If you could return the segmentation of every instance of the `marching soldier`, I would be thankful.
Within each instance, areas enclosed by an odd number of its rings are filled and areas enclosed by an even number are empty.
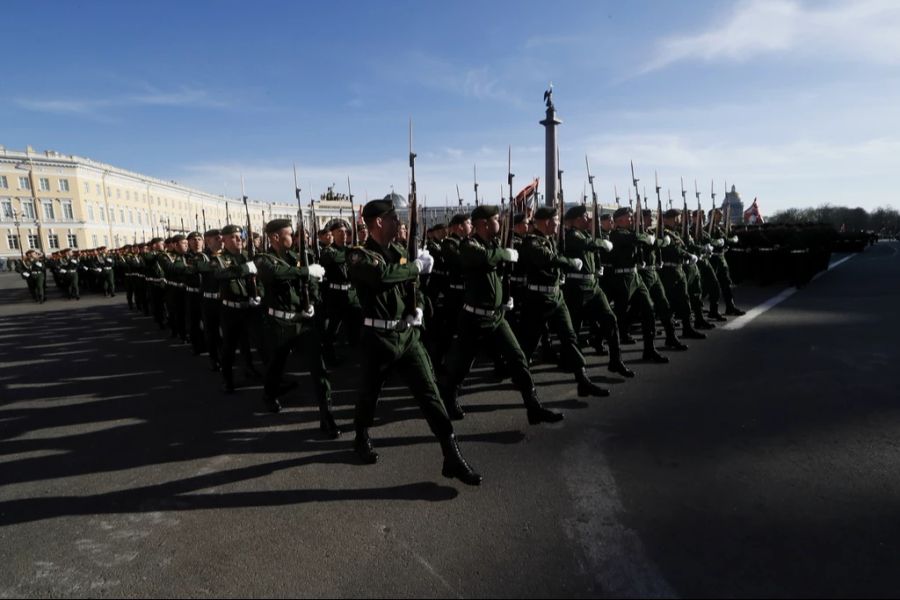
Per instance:
[[[443,300],[440,322],[436,330],[437,339],[435,351],[435,360],[437,364],[443,365],[445,356],[453,340],[454,332],[454,324],[463,304],[464,284],[460,259],[460,243],[471,235],[472,225],[469,215],[461,213],[453,216],[450,222],[449,233],[441,242],[442,273],[444,271]]]
[[[35,250],[31,249],[26,252],[24,262],[20,262],[16,264],[15,269],[25,280],[27,284],[29,292],[35,302],[40,303],[44,303],[46,294],[45,285],[45,265],[43,261]]]
[[[671,304],[672,314],[678,316],[682,323],[682,337],[689,339],[706,339],[706,335],[696,330],[692,323],[690,299],[684,265],[689,264],[696,264],[697,259],[696,255],[689,253],[680,234],[679,211],[673,208],[666,211],[663,215],[664,226],[666,235],[670,238],[671,242],[660,249],[661,263],[659,273],[667,298]]]
[[[407,261],[394,241],[399,230],[400,222],[392,202],[388,200],[375,200],[366,204],[362,214],[369,230],[369,236],[364,247],[352,249],[349,254],[351,279],[357,288],[364,316],[361,344],[363,357],[362,380],[356,407],[354,448],[363,462],[369,464],[377,462],[378,456],[369,437],[369,428],[373,425],[378,396],[387,377],[394,368],[400,368],[432,431],[440,442],[444,459],[442,474],[449,478],[456,478],[469,485],[479,485],[482,479],[461,456],[452,425],[438,391],[431,362],[419,338],[422,311],[408,304],[415,296],[415,286],[419,273],[429,273],[434,261],[425,249],[411,262]]]
[[[591,224],[585,205],[577,205],[566,211],[566,257],[580,260],[583,264],[579,271],[566,273],[564,296],[572,321],[573,328],[576,333],[580,332],[582,323],[587,321],[591,331],[592,343],[596,350],[602,348],[602,338],[608,341],[610,359],[608,370],[626,377],[633,377],[635,373],[626,367],[621,358],[617,320],[605,294],[598,284],[598,271],[602,276],[603,268],[597,264],[599,254],[609,252],[614,248],[608,239],[599,238],[595,240],[589,232]]]
[[[609,236],[614,248],[610,255],[613,268],[610,283],[611,296],[616,308],[616,314],[620,331],[620,342],[634,342],[628,332],[629,318],[629,310],[633,306],[640,315],[642,325],[643,343],[643,360],[660,364],[669,362],[668,358],[659,354],[654,345],[655,333],[655,315],[653,302],[649,292],[638,273],[638,265],[641,261],[641,252],[643,248],[654,248],[656,237],[651,234],[637,234],[633,228],[633,210],[629,207],[620,207],[613,215],[615,228]]]
[[[179,339],[183,342],[187,342],[187,336],[185,324],[185,293],[182,279],[184,271],[184,255],[187,250],[187,241],[184,235],[178,234],[170,238],[167,251],[159,255],[158,261],[163,271],[165,279],[165,301],[168,314],[168,321],[171,333],[171,337]]]
[[[695,210],[694,217],[695,232],[699,228],[699,237],[694,240],[694,249],[699,257],[697,265],[700,275],[703,296],[708,297],[710,306],[708,313],[709,321],[724,322],[728,320],[718,312],[718,304],[721,297],[721,289],[710,259],[713,253],[712,238],[703,226],[704,222],[704,212]]]
[[[322,354],[319,329],[314,322],[315,306],[313,299],[316,293],[314,282],[321,280],[326,271],[321,265],[304,263],[299,255],[291,250],[293,233],[291,221],[284,219],[275,219],[264,228],[271,251],[257,255],[255,262],[266,293],[263,298],[263,340],[269,347],[266,353],[267,360],[264,383],[264,403],[271,412],[280,412],[281,406],[278,398],[281,392],[281,383],[287,359],[291,352],[304,354],[309,362],[311,375],[320,413],[320,429],[334,440],[341,435],[331,412],[331,389]]]
[[[585,371],[586,362],[578,347],[577,336],[572,327],[572,322],[560,289],[560,281],[564,271],[580,272],[584,263],[578,258],[569,259],[558,254],[555,242],[560,224],[556,207],[540,207],[534,214],[534,230],[525,239],[522,245],[521,259],[525,265],[527,281],[524,298],[523,321],[520,328],[522,339],[521,347],[526,357],[530,357],[535,351],[546,324],[558,337],[564,366],[572,371],[578,384],[577,389],[579,396],[609,396],[609,391],[594,384]]]
[[[215,271],[220,265],[218,258],[221,253],[222,243],[221,232],[217,229],[210,229],[203,234],[205,249],[194,259],[194,267],[201,275],[202,316],[205,345],[209,355],[211,371],[220,371],[221,349],[221,338],[220,334],[222,303],[219,290],[219,282],[215,276]]]
[[[722,214],[721,210],[715,209],[712,216],[713,220],[713,231],[711,237],[711,243],[713,247],[713,251],[709,260],[719,285],[725,305],[725,315],[734,316],[740,316],[746,313],[736,307],[733,294],[733,284],[726,256],[726,247],[738,244],[737,236],[726,236],[725,229],[721,226]]]
[[[529,423],[556,422],[562,419],[563,415],[545,408],[540,404],[527,361],[503,313],[513,304],[511,295],[508,305],[504,297],[503,282],[498,270],[518,261],[518,251],[501,247],[498,237],[500,231],[499,210],[496,206],[482,205],[473,210],[471,217],[475,233],[460,243],[460,261],[466,284],[463,306],[457,320],[457,337],[451,346],[447,359],[447,383],[441,391],[449,417],[455,420],[463,418],[464,414],[457,400],[458,390],[470,370],[477,352],[486,342],[493,345],[501,355],[511,374],[513,383],[522,396]]]
[[[639,267],[640,276],[651,297],[655,313],[663,325],[666,336],[664,347],[675,350],[687,350],[688,346],[682,343],[677,337],[673,322],[674,313],[659,274],[659,268],[662,262],[659,258],[660,251],[672,243],[672,239],[667,233],[663,232],[662,238],[655,238],[655,246],[645,246],[641,248],[642,263]],[[642,215],[644,230],[651,231],[653,227],[652,218],[653,214],[651,209],[643,209]]]
[[[186,328],[192,345],[193,354],[196,356],[204,352],[206,346],[202,326],[202,308],[203,302],[202,269],[197,266],[208,264],[210,259],[202,252],[203,244],[203,237],[199,232],[195,231],[188,234],[187,239],[188,249],[182,258],[181,267],[181,278],[184,285],[185,309]]]
[[[333,364],[337,362],[334,345],[341,329],[345,329],[348,345],[355,346],[358,341],[361,325],[361,311],[357,295],[350,282],[348,270],[347,255],[348,230],[345,222],[336,219],[329,227],[333,240],[332,244],[321,252],[320,264],[325,270],[324,306],[328,323],[323,342],[326,359]]]
[[[152,317],[160,329],[165,329],[165,275],[156,257],[163,253],[164,242],[162,238],[157,237],[150,240],[147,251],[143,256],[146,287],[148,294],[148,303]]]
[[[97,249],[97,253],[93,261],[94,270],[97,274],[97,277],[105,297],[115,297],[115,278],[114,270],[115,260],[108,252],[106,246],[102,246]]]
[[[60,251],[60,257],[58,270],[60,285],[64,288],[68,298],[73,299],[80,300],[79,277],[79,272],[80,264],[76,257],[70,255],[71,250],[67,248]]]

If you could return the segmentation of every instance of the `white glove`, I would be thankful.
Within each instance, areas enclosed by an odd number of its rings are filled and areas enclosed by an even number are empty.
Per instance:
[[[510,263],[516,263],[518,260],[519,254],[517,250],[510,248],[506,250],[507,257],[505,260]]]
[[[114,261],[110,258],[107,258],[105,259],[108,264],[112,264],[113,262]]]
[[[713,252],[713,248],[712,245],[708,244],[706,244],[704,248],[707,253],[711,253]]]
[[[699,259],[698,255],[693,254],[689,254],[689,261],[692,265],[697,263]]]
[[[732,236],[729,240],[730,243],[738,243],[739,240],[737,236]]]
[[[510,297],[508,301],[502,308],[503,310],[508,311],[512,311],[514,308],[514,298]]]
[[[315,312],[314,305],[310,303],[308,310],[300,312],[301,317],[305,319],[310,319],[314,317]]]
[[[414,261],[418,269],[419,273],[424,275],[430,273],[432,269],[434,261],[433,257],[430,254],[427,249],[422,249]]]
[[[261,304],[261,297],[257,296],[249,299],[249,305],[253,307],[260,306]],[[253,263],[249,263],[247,264],[251,264]]]
[[[65,274],[67,273],[66,269],[59,269],[59,273],[61,274]]]
[[[415,315],[409,315],[406,317],[406,321],[409,326],[419,326],[423,325],[423,318],[424,314],[421,308],[415,308]]]
[[[600,244],[602,248],[608,252],[612,250],[613,249],[613,245],[611,241],[604,239],[603,239]]]
[[[36,262],[35,261],[34,266],[40,268],[42,267],[42,263],[40,262]]]
[[[21,274],[23,278],[27,278],[30,277],[30,273],[26,272],[24,272]]]
[[[657,237],[653,234],[647,234],[648,242],[651,245],[655,244],[656,238]]]
[[[253,261],[248,261],[242,265],[242,269],[245,274],[250,275],[255,275],[258,271],[256,266]]]
[[[325,274],[325,268],[318,264],[309,264],[308,269],[309,277],[314,279],[319,280],[323,279]]]
[[[725,244],[725,239],[721,238],[714,240],[714,246],[722,248]]]
[[[572,258],[574,259],[570,259],[574,262],[574,269],[576,272],[580,272],[583,266],[583,262],[582,259],[576,258]]]
[[[672,239],[670,235],[666,234],[664,237],[664,240],[663,247],[666,247],[672,244]]]

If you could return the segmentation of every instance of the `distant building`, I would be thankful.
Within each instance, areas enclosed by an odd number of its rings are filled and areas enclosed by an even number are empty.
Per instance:
[[[743,221],[744,205],[739,194],[736,190],[733,184],[731,190],[727,192],[721,208],[723,212],[729,214],[729,217],[732,224],[741,224]]]

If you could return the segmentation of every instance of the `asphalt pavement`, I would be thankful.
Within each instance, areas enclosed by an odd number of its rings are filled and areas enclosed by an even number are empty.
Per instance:
[[[570,376],[541,363],[533,370],[543,402],[566,413],[562,424],[531,427],[509,381],[496,381],[488,364],[477,365],[460,400],[469,414],[456,428],[463,454],[485,477],[476,489],[440,477],[441,452],[398,376],[385,388],[373,437],[382,459],[374,466],[360,466],[352,451],[352,408],[358,367],[354,358],[332,372],[341,441],[323,439],[305,375],[293,364],[300,385],[277,416],[263,412],[258,384],[224,396],[206,361],[155,329],[151,320],[127,310],[122,293],[112,300],[85,293],[80,301],[63,300],[53,289],[46,305],[32,304],[15,274],[0,275],[0,597],[333,597],[701,597],[896,596],[900,593],[900,434],[898,349],[900,281],[900,243],[881,243],[847,260],[738,328],[716,330],[685,352],[669,352],[670,365],[642,365],[638,345],[625,348],[637,379],[606,378],[611,398],[579,400]],[[781,294],[783,287],[743,287],[736,292],[740,305],[749,309]],[[587,353],[592,376],[604,377],[606,359]]]

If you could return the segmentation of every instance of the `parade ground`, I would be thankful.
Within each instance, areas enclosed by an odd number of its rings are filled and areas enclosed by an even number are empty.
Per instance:
[[[607,377],[606,359],[585,348],[590,374],[613,391],[609,398],[578,399],[572,377],[542,362],[533,367],[541,400],[566,414],[562,423],[529,427],[519,395],[484,362],[478,363],[460,399],[468,415],[454,426],[466,457],[485,479],[477,489],[441,477],[441,450],[399,377],[385,388],[372,438],[381,456],[377,465],[362,466],[353,451],[353,410],[358,369],[356,355],[331,371],[337,420],[345,434],[337,441],[323,438],[305,373],[292,373],[300,387],[285,398],[281,415],[265,412],[258,383],[227,396],[220,391],[220,376],[141,314],[128,310],[123,293],[110,300],[93,293],[71,302],[50,288],[46,305],[35,305],[16,273],[0,273],[0,597],[807,597],[895,597],[900,589],[900,343],[900,242],[881,242],[856,255],[834,255],[832,268],[802,288],[742,286],[736,289],[738,304],[748,312],[681,352],[668,352],[669,365],[642,364],[640,344],[623,348],[637,378]]]

